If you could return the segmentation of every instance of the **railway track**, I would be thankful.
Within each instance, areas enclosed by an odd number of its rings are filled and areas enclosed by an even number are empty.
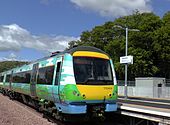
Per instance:
[[[3,125],[31,125],[33,124],[38,125],[42,124],[40,125],[121,125],[119,124],[114,122],[114,119],[110,118],[107,120],[103,122],[91,121],[85,122],[79,121],[81,122],[66,122],[64,123],[57,120],[48,115],[44,115],[44,114],[37,111],[32,107],[21,102],[16,100],[12,100],[7,96],[3,96],[1,93],[0,95],[0,102],[6,102],[6,103],[2,104],[6,106],[4,106],[3,107],[1,103],[0,104],[1,109],[2,107],[6,109],[2,109],[4,110],[9,109],[4,115],[7,115],[4,117],[8,117],[10,119],[11,116],[12,118],[14,114],[16,116],[15,120],[21,119],[20,120],[20,122],[16,123],[14,122],[16,121],[11,121],[11,123],[7,124],[0,124]],[[20,117],[26,115],[25,117],[27,117],[31,116],[31,117],[28,122],[27,124],[25,120]],[[10,107],[11,108],[18,109],[20,112],[19,113],[15,111],[10,110]],[[37,123],[33,122],[36,119],[41,121],[40,124],[37,120]],[[12,115],[8,116],[8,113]],[[0,119],[3,120],[2,117]],[[8,103],[8,105],[5,104]],[[9,112],[12,111],[12,113]],[[2,115],[1,112],[0,115]]]
[[[36,120],[34,119],[36,119],[41,121],[41,125],[122,125],[118,123],[115,123],[114,118],[115,120],[114,116],[115,114],[108,115],[109,118],[105,120],[107,121],[101,122],[92,121],[86,122],[66,122],[64,123],[57,120],[48,115],[44,115],[44,114],[37,111],[33,108],[30,106],[26,105],[23,103],[16,100],[10,100],[7,96],[3,96],[1,93],[0,95],[0,107],[2,107],[4,106],[1,106],[1,103],[5,102],[7,103],[3,104],[7,106],[4,108],[8,108],[8,112],[9,113],[11,112],[12,115],[8,116],[7,113],[4,113],[3,115],[7,115],[8,118],[13,117],[13,114],[17,117],[17,114],[19,114],[14,112],[14,110],[12,114],[12,111],[13,110],[9,110],[10,108],[14,108],[19,110],[19,111],[23,110],[22,111],[19,117],[20,117],[20,124],[16,124],[19,125],[33,125],[30,123]],[[168,109],[168,110],[170,109],[170,105],[169,100],[150,99],[146,98],[136,98],[132,97],[134,98],[123,99],[125,98],[119,98],[118,101],[119,105],[124,104],[136,105],[149,106],[157,108]],[[22,120],[21,116],[22,116],[26,114],[33,117],[31,117],[28,121],[28,124],[24,122],[26,122],[26,121]],[[15,123],[3,124],[0,125],[14,125],[17,123],[13,122]],[[0,109],[1,112],[6,109]],[[2,119],[2,113],[1,115],[1,119]],[[8,105],[5,104],[8,103]],[[15,107],[10,107],[13,106]],[[24,116],[27,117],[29,116]],[[17,119],[16,117],[15,120]],[[34,124],[36,123],[32,123]],[[37,125],[39,125],[38,123]],[[12,119],[13,121],[13,118]]]
[[[41,113],[36,112],[35,110],[30,107],[23,104],[17,101],[13,100],[14,101],[10,100],[7,96],[4,96],[0,94],[0,124],[3,125],[33,125],[33,124],[37,125],[41,124],[42,125],[55,125],[49,122],[45,119],[43,119]]]

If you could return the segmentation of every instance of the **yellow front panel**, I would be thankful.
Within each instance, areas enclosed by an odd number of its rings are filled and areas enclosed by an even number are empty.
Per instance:
[[[102,53],[95,52],[83,51],[77,51],[72,55],[75,56],[79,56],[90,57],[94,57],[106,59],[108,59],[110,58],[106,55]]]
[[[101,85],[103,86],[95,85],[77,85],[77,87],[81,94],[81,96],[83,96],[85,100],[102,100],[111,98],[113,93],[113,89],[114,89],[113,85],[103,85],[105,86]]]

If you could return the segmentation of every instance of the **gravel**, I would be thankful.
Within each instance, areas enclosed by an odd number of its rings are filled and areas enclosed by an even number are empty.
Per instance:
[[[56,125],[56,124],[49,122],[47,119],[43,118],[41,114],[32,109],[32,110],[26,106],[23,105],[18,103],[15,101],[10,100],[9,98],[4,96],[0,94],[0,125]]]
[[[0,125],[65,125],[62,123],[59,122],[55,123],[49,122],[47,119],[43,118],[42,114],[38,112],[37,112],[33,109],[17,101],[13,100],[13,101],[8,98],[7,96],[2,96],[4,95],[0,94]],[[95,122],[91,123],[73,123],[65,124],[66,125],[100,125],[119,125],[114,123],[109,121],[110,122],[104,122],[98,123],[100,122],[94,123]]]

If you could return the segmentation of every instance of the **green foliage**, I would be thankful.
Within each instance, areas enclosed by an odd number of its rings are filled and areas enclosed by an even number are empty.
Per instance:
[[[18,66],[21,66],[28,63],[28,62],[12,61],[2,61],[4,62],[0,62],[0,72],[6,71],[10,69],[14,68]]]
[[[103,25],[94,27],[91,31],[86,31],[82,32],[81,36],[80,41],[73,41],[78,45],[85,45],[98,47],[106,52],[110,55],[114,62],[117,75],[119,79],[124,79],[124,65],[119,63],[119,58],[125,55],[125,30],[116,26],[118,25],[124,27],[128,27],[128,29],[139,29],[141,32],[128,31],[128,55],[134,55],[134,64],[128,66],[128,75],[129,80],[134,80],[135,77],[163,77],[170,78],[170,12],[168,12],[164,15],[162,19],[158,16],[153,13],[140,13],[137,11],[132,15],[126,16],[115,19],[113,22],[107,22]]]

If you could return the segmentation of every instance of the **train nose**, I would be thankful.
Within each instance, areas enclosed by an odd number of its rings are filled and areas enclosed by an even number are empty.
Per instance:
[[[113,94],[112,95],[113,91],[113,86],[109,85],[104,86],[86,85],[77,85],[78,90],[80,91],[81,95],[82,96],[84,100],[100,100],[112,98]]]

